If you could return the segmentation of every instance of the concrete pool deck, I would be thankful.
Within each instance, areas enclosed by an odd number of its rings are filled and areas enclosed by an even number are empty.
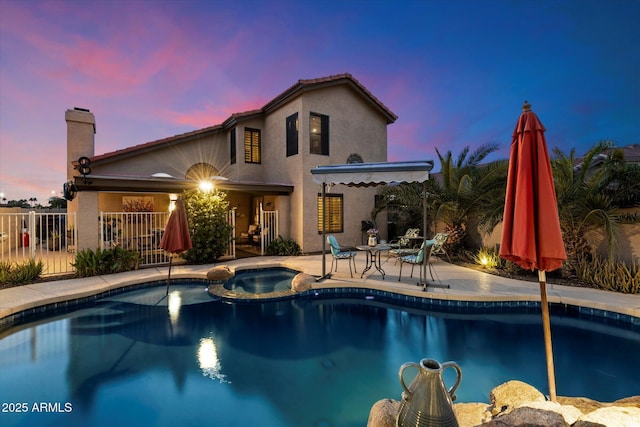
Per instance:
[[[503,301],[540,301],[540,292],[538,283],[506,278],[451,264],[437,258],[432,260],[434,280],[429,283],[445,287],[428,286],[425,292],[418,286],[419,266],[415,267],[414,278],[409,277],[412,266],[404,265],[402,278],[398,282],[399,265],[394,258],[382,259],[382,267],[386,273],[385,279],[374,267],[361,278],[361,273],[365,267],[365,254],[358,254],[356,261],[357,272],[350,277],[347,260],[338,261],[338,272],[332,272],[331,278],[317,282],[313,285],[314,289],[343,287],[372,289],[413,296],[445,300],[498,302]],[[112,290],[143,283],[166,280],[169,267],[165,266],[94,277],[43,282],[0,290],[0,323],[15,314],[32,309],[71,300],[84,298]],[[566,304],[630,316],[633,324],[640,325],[640,295],[632,295],[586,288],[558,285],[547,283],[547,296],[550,303]],[[226,265],[232,269],[263,268],[278,266],[290,268],[318,277],[322,275],[322,255],[309,255],[294,257],[253,257],[202,265],[176,265],[172,267],[171,279],[206,279],[207,272],[214,266]],[[331,255],[326,257],[326,273],[331,268]]]

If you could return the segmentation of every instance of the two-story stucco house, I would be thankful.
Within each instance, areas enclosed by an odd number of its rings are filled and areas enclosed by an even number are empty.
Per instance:
[[[168,211],[171,201],[185,189],[194,187],[199,179],[214,177],[214,185],[228,193],[229,206],[236,209],[236,237],[258,221],[260,208],[278,212],[278,235],[296,241],[305,253],[321,251],[322,245],[319,210],[320,187],[312,182],[310,170],[318,166],[359,162],[385,162],[387,158],[387,126],[396,120],[397,116],[348,73],[310,80],[300,80],[259,109],[232,115],[221,124],[103,154],[94,154],[95,118],[91,111],[77,108],[66,110],[68,179],[76,185],[77,195],[69,204],[68,212],[77,212],[78,249],[99,247],[98,218],[101,211],[121,211],[125,198],[142,197],[151,200],[156,211]],[[370,219],[376,189],[336,186],[327,193],[327,232],[334,234],[345,244],[359,244],[362,238],[361,221]],[[79,172],[78,161],[82,156],[90,159],[90,175],[82,176]]]

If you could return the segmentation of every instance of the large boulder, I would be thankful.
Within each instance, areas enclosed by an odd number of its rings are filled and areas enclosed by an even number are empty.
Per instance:
[[[625,407],[613,406],[603,407],[582,416],[575,425],[580,426],[580,425],[587,426],[586,423],[601,424],[606,426],[625,427],[640,427],[640,408],[633,407],[629,406]]]
[[[545,396],[535,388],[521,381],[513,380],[502,384],[493,389],[490,394],[490,410],[492,415],[495,416],[507,414],[516,408],[523,406],[523,403],[530,402],[542,402],[546,401]]]
[[[486,423],[482,424],[483,427],[569,427],[570,425],[564,420],[563,416],[557,413],[526,407],[515,408],[505,415],[501,415]]]
[[[300,292],[308,290],[312,288],[312,286],[316,281],[315,277],[311,275],[303,273],[299,273],[293,278],[292,282],[291,287],[293,291]]]
[[[400,407],[400,402],[392,399],[384,399],[375,403],[371,408],[368,420],[367,427],[396,427],[396,420]]]
[[[574,406],[570,405],[563,405],[557,402],[545,401],[537,401],[533,402],[525,402],[523,405],[530,408],[539,409],[546,411],[550,411],[562,415],[566,423],[570,425],[574,424],[583,414],[581,411]]]
[[[477,403],[458,403],[453,405],[455,416],[460,427],[471,426],[477,426],[492,419],[491,414],[489,410],[489,406],[485,403]]]
[[[211,281],[220,281],[227,280],[234,276],[234,275],[231,271],[228,266],[225,265],[221,266],[212,267],[207,273],[207,279]]]

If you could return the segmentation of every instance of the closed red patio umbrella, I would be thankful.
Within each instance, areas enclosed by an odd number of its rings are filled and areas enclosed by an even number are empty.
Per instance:
[[[192,245],[186,213],[183,202],[181,197],[179,197],[166,225],[159,247],[172,254],[170,258],[167,282],[167,289],[166,294],[168,294],[173,255],[191,249]]]
[[[552,401],[556,401],[555,379],[549,313],[546,291],[546,271],[552,271],[560,268],[566,257],[560,226],[554,182],[544,133],[545,129],[529,104],[525,101],[522,113],[515,128],[511,145],[500,251],[500,256],[515,263],[525,269],[538,270],[549,387],[549,396]]]

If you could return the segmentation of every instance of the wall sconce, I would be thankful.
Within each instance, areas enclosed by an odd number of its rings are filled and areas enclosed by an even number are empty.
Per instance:
[[[214,188],[214,186],[212,182],[208,181],[200,181],[199,186],[200,191],[206,192],[207,193],[211,192]]]
[[[176,203],[178,196],[175,194],[170,194],[169,197],[170,197],[169,212],[173,212],[173,211],[175,208]]]

